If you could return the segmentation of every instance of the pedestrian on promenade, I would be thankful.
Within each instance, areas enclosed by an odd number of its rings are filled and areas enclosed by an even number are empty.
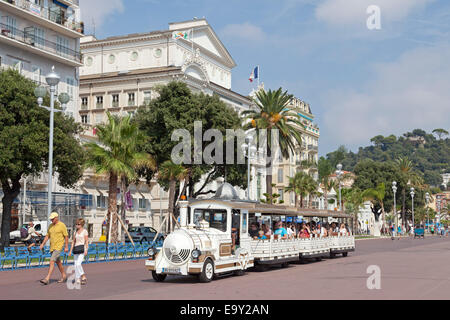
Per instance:
[[[27,237],[22,241],[27,245],[28,250],[29,250],[34,246],[36,245],[36,238],[39,237],[39,234],[35,231],[34,224],[35,223],[31,222],[30,221],[28,229],[28,233]]]
[[[41,251],[50,238],[50,249],[51,255],[49,269],[47,277],[39,281],[43,284],[48,286],[50,278],[54,270],[54,266],[56,262],[62,277],[57,283],[64,283],[67,279],[67,277],[62,263],[60,258],[63,248],[65,253],[69,252],[68,251],[68,234],[67,229],[65,224],[59,221],[59,214],[55,212],[50,215],[49,219],[52,222],[48,229],[47,235],[40,247]]]
[[[82,264],[86,255],[87,255],[89,243],[88,242],[88,233],[86,229],[84,229],[85,219],[79,218],[76,223],[76,230],[74,233],[73,240],[70,251],[69,256],[74,255],[75,275],[76,283],[84,285],[88,282],[84,271],[82,267]]]

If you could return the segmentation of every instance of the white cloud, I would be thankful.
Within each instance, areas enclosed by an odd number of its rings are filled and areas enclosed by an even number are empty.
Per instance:
[[[450,118],[448,114],[450,110],[450,64],[450,46],[446,44],[439,47],[419,48],[406,53],[395,62],[374,65],[373,79],[369,79],[362,90],[357,91],[336,89],[325,94],[323,104],[326,108],[323,118],[323,141],[328,145],[336,145],[344,144],[351,147],[359,145],[367,145],[370,138],[379,134],[401,134],[416,128],[421,128],[429,131],[436,128],[450,128]]]
[[[113,14],[118,12],[120,13],[124,11],[124,7],[123,0],[80,0],[80,7],[81,11],[82,19],[89,28],[92,28],[94,20],[96,28],[101,27],[107,17]]]
[[[421,8],[436,0],[324,0],[316,9],[315,15],[318,20],[335,26],[362,25],[366,26],[366,22],[369,16],[366,10],[371,5],[376,5],[380,7],[382,21],[389,22],[400,20],[405,18],[410,15],[413,11]]]
[[[258,42],[262,41],[266,39],[266,35],[263,30],[259,27],[252,24],[248,22],[241,24],[231,24],[226,26],[222,29],[221,34],[224,37],[231,38],[237,40],[241,40]]]

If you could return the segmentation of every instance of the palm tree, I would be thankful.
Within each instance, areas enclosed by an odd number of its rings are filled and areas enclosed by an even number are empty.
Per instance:
[[[153,158],[148,153],[143,153],[138,150],[139,146],[143,141],[143,136],[136,125],[131,122],[131,116],[120,118],[107,112],[108,123],[97,127],[97,131],[98,143],[93,142],[85,144],[88,154],[87,167],[94,169],[96,174],[109,174],[108,220],[112,223],[111,228],[110,242],[117,243],[118,239],[117,189],[119,179],[125,178],[131,181],[136,180],[138,176],[137,170],[144,167],[153,169],[155,165]]]
[[[396,161],[399,169],[401,173],[402,177],[403,190],[402,191],[402,220],[404,227],[406,222],[405,216],[406,218],[406,187],[410,182],[411,175],[413,167],[413,163],[406,157],[401,157]]]
[[[372,202],[372,210],[376,215],[377,213],[375,209],[379,206],[381,208],[383,224],[383,227],[385,227],[385,218],[384,201],[386,194],[386,188],[384,183],[380,183],[376,188],[371,188],[366,190],[362,193],[361,197],[366,201],[368,200]]]
[[[295,205],[298,209],[298,196],[300,196],[300,208],[303,208],[303,201],[305,197],[309,194],[311,194],[317,190],[317,183],[312,177],[307,174],[303,172],[298,172],[294,177],[289,179],[289,185],[286,189],[287,192],[291,191],[296,194],[295,201]]]
[[[188,175],[189,170],[182,166],[174,163],[170,160],[168,160],[161,165],[159,169],[159,178],[169,181],[169,205],[168,209],[171,216],[174,217],[175,194],[176,188],[176,183],[185,180]],[[169,230],[171,230],[171,219],[169,219]]]
[[[329,160],[326,159],[322,157],[323,158],[319,159],[318,166],[319,181],[323,186],[323,191],[324,201],[326,205],[326,209],[328,209],[328,194],[335,185],[334,180],[331,180],[330,177],[333,173],[333,168]]]
[[[441,141],[442,137],[443,136],[448,136],[449,134],[450,133],[446,130],[441,128],[437,129],[436,129],[432,131],[432,132],[438,136]]]
[[[277,129],[279,133],[279,139],[278,143],[282,154],[285,158],[289,158],[289,152],[294,152],[296,143],[300,145],[302,144],[301,134],[298,128],[304,128],[303,124],[300,122],[297,114],[288,108],[288,105],[293,96],[279,88],[276,92],[271,90],[267,92],[263,90],[258,91],[254,100],[256,105],[256,109],[244,111],[243,115],[251,121],[247,124],[246,129],[256,129],[257,134],[262,130],[267,130],[267,144],[266,167],[267,172],[266,179],[266,193],[272,194],[272,153],[275,146],[271,146],[272,140],[272,129]]]

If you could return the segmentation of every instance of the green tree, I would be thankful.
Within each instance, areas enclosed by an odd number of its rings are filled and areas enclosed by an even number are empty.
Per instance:
[[[432,131],[432,132],[438,136],[440,140],[441,140],[443,136],[448,136],[449,134],[450,133],[446,130],[441,128],[437,129],[436,129]]]
[[[109,223],[112,223],[110,239],[113,243],[118,243],[118,225],[117,202],[117,193],[118,179],[136,180],[138,177],[138,170],[145,167],[155,169],[155,164],[153,158],[147,153],[138,151],[140,147],[144,142],[144,137],[135,124],[131,123],[131,116],[122,117],[113,116],[107,112],[108,122],[97,127],[97,132],[98,142],[92,142],[85,145],[88,155],[86,166],[93,169],[98,174],[107,174],[109,178],[108,219]]]
[[[279,88],[276,92],[271,90],[267,91],[263,90],[258,91],[254,100],[256,105],[256,109],[244,111],[243,114],[250,121],[247,126],[247,129],[255,128],[258,134],[261,130],[267,130],[266,179],[266,187],[268,195],[272,193],[272,174],[271,169],[273,162],[272,158],[275,145],[272,147],[272,129],[277,129],[279,133],[279,145],[281,153],[285,158],[289,158],[289,153],[294,151],[296,143],[302,145],[301,133],[299,129],[305,127],[301,123],[297,114],[288,108],[289,103],[293,96]]]
[[[2,203],[3,205],[0,248],[9,245],[9,237],[11,221],[11,211],[13,202],[20,193],[21,189],[20,181],[22,177],[39,175],[48,169],[49,122],[50,116],[48,111],[38,106],[34,92],[36,86],[34,82],[24,77],[19,72],[9,69],[0,71],[0,181],[3,194]],[[54,121],[54,157],[53,162],[54,172],[58,173],[59,184],[64,187],[71,188],[82,176],[82,166],[84,159],[84,152],[76,137],[81,131],[81,127],[75,123],[73,119],[60,113],[56,113]],[[44,100],[44,105],[49,105],[49,95]]]
[[[324,199],[325,204],[328,204],[328,194],[334,186],[334,184],[329,182],[331,182],[330,177],[333,173],[334,171],[330,161],[329,160],[324,158],[325,157],[321,157],[318,162],[318,168],[319,182],[322,184],[323,188],[323,193]]]
[[[172,82],[166,85],[158,87],[159,97],[151,101],[148,106],[141,106],[134,118],[140,129],[147,135],[147,142],[143,150],[155,156],[156,164],[160,165],[171,159],[172,150],[179,142],[171,141],[172,133],[178,129],[186,129],[192,134],[191,151],[194,155],[194,121],[202,122],[202,134],[211,129],[218,129],[223,135],[225,140],[221,141],[225,144],[226,129],[232,129],[236,130],[241,128],[241,120],[237,112],[230,108],[216,95],[193,94],[184,82]],[[204,164],[182,164],[189,171],[186,179],[185,190],[189,189],[189,197],[193,198],[215,192],[215,190],[206,190],[207,185],[219,178],[225,176],[227,181],[233,185],[246,188],[247,184],[247,165],[230,165],[214,164],[210,165]],[[152,179],[155,172],[150,170],[146,174],[148,182]],[[201,181],[204,177],[203,184],[197,188],[193,186]],[[168,186],[169,181],[159,181],[164,187]],[[202,151],[210,143],[205,141],[202,146]],[[226,163],[226,147],[224,147],[224,156],[223,163]],[[235,142],[235,157],[237,160],[237,151],[238,146]]]
[[[379,211],[381,210],[383,225],[384,228],[385,224],[385,214],[384,201],[386,194],[386,188],[384,183],[380,183],[376,188],[371,188],[367,189],[362,192],[361,197],[365,200],[371,201],[372,205],[372,211],[377,219],[378,221]]]
[[[297,208],[300,203],[300,208],[304,208],[304,198],[309,194],[313,194],[317,189],[317,184],[315,180],[309,175],[303,172],[298,172],[295,176],[289,179],[289,185],[286,189],[286,191],[295,193],[295,205]],[[300,197],[300,201],[298,203],[298,197]]]

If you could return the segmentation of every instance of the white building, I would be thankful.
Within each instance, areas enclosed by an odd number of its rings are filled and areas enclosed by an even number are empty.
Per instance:
[[[76,118],[87,128],[82,139],[89,140],[95,139],[94,130],[95,126],[106,121],[106,112],[119,115],[134,114],[138,107],[157,97],[155,86],[175,80],[185,81],[192,91],[218,95],[226,104],[238,112],[248,109],[253,101],[231,89],[232,69],[237,65],[206,19],[196,19],[190,21],[170,23],[168,30],[111,37],[104,39],[97,39],[91,36],[81,39],[84,66],[80,69],[80,103]],[[126,219],[130,225],[151,226],[157,228],[168,208],[168,194],[153,181],[151,188],[142,184],[140,188],[131,188],[132,196],[136,202],[136,208],[127,212]],[[92,200],[91,207],[83,212],[89,224],[93,224],[93,237],[98,240],[102,230],[102,225],[106,211],[105,202],[108,192],[107,181],[87,172],[80,186],[81,193],[88,195]],[[173,33],[187,32],[189,36],[176,40]],[[138,206],[138,202],[143,206]]]
[[[67,106],[67,111],[73,115],[78,108],[79,87],[79,76],[78,69],[82,64],[80,49],[80,39],[83,35],[83,26],[80,20],[80,9],[77,0],[11,0],[7,1],[0,1],[0,64],[2,68],[16,68],[23,75],[31,79],[41,86],[46,86],[45,75],[51,72],[53,66],[62,79],[57,88],[57,93],[66,92],[70,95],[71,99]],[[22,198],[22,194],[17,200],[13,208],[12,219],[12,229],[16,228],[22,220],[22,208],[19,209],[19,203]],[[31,199],[35,190],[46,190],[48,178],[44,176],[36,180],[36,189],[32,189],[32,185],[28,185],[28,193]],[[35,194],[36,198],[47,198],[39,191],[39,195]],[[30,219],[30,209],[25,219]],[[55,191],[59,187],[54,183]]]
[[[77,0],[62,0],[58,1],[48,0],[16,0],[12,1],[0,1],[0,62],[2,67],[13,67],[17,69],[24,75],[41,85],[46,85],[45,77],[55,65],[55,71],[62,77],[56,93],[67,92],[71,96],[71,100],[68,104],[67,111],[74,114],[78,106],[78,92],[79,80],[78,69],[82,64],[80,50],[80,40],[83,30],[80,20],[80,11]]]

